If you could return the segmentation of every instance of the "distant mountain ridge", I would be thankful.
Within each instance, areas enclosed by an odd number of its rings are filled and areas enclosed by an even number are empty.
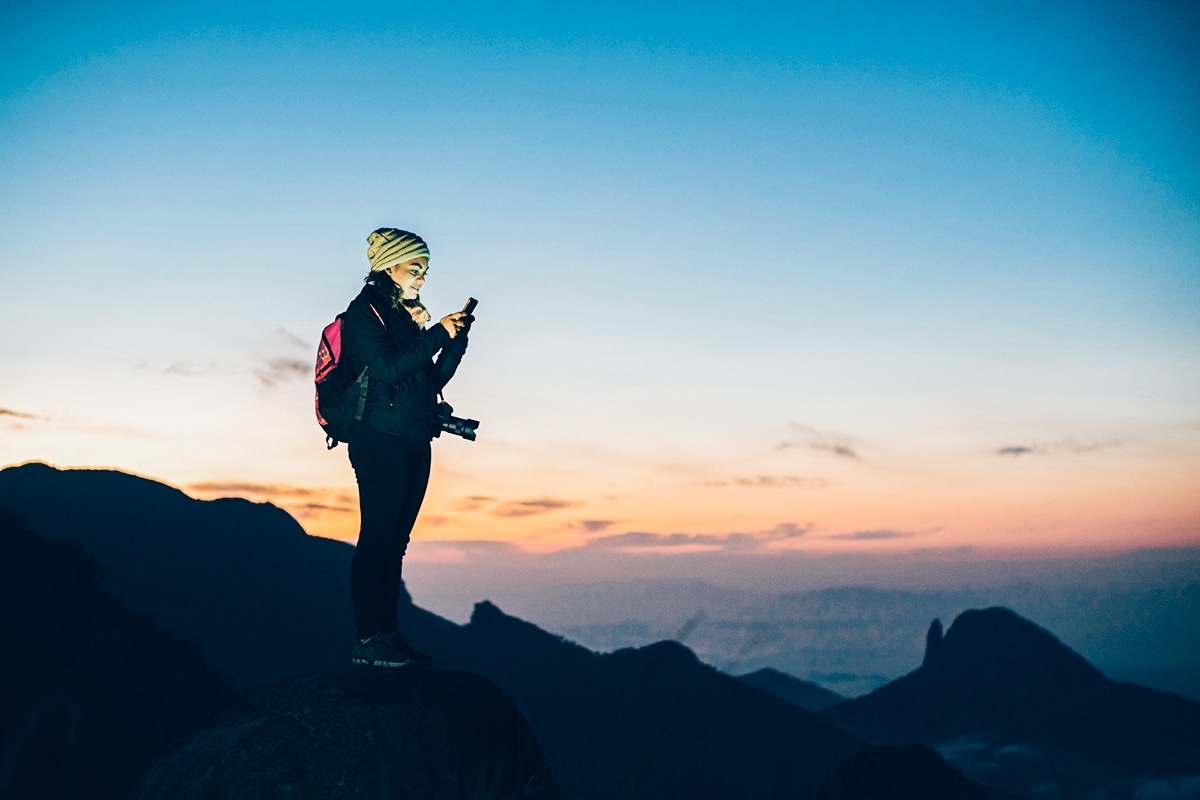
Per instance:
[[[765,668],[755,672],[739,676],[739,680],[749,685],[756,686],[799,707],[812,712],[818,712],[843,702],[846,698],[817,684],[799,679],[780,671],[769,668]]]
[[[878,779],[911,787],[895,797],[917,800],[967,800],[981,797],[977,786],[950,776],[955,773],[929,750],[877,750],[816,716],[700,663],[688,648],[672,641],[608,654],[597,654],[504,613],[489,602],[478,603],[470,623],[461,627],[417,607],[405,595],[400,608],[402,628],[437,655],[439,666],[485,675],[511,696],[535,731],[557,783],[568,797],[806,798],[840,800],[863,796],[837,770],[853,758]],[[244,686],[258,686],[297,674],[346,670],[352,640],[347,587],[351,546],[308,536],[280,509],[239,500],[199,501],[147,479],[101,470],[59,470],[38,463],[0,471],[0,505],[24,515],[44,536],[77,540],[109,568],[112,587],[132,605],[157,616],[164,625],[198,642],[212,660]]]
[[[989,608],[961,613],[943,637],[940,621],[930,626],[924,663],[917,669],[870,694],[826,709],[821,716],[870,741],[892,745],[919,743],[937,747],[968,772],[1009,772],[1006,788],[1021,789],[1031,776],[1053,771],[1072,792],[1113,785],[1133,786],[1142,779],[1200,774],[1200,704],[1172,694],[1109,679],[1047,631],[1004,608]]]

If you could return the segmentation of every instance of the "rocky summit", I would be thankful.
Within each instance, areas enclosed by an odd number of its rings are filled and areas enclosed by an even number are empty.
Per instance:
[[[435,669],[364,670],[297,677],[258,693],[150,769],[138,796],[144,800],[203,798],[378,798],[434,800],[468,798],[518,798],[544,800],[558,797],[539,746],[529,726],[508,697],[485,678],[459,672]]]

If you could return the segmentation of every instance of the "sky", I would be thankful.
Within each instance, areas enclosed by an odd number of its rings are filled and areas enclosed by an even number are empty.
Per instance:
[[[480,299],[469,351],[446,395],[458,414],[481,420],[477,442],[445,436],[434,442],[434,472],[408,561],[450,565],[568,553],[586,576],[722,575],[730,559],[783,586],[791,564],[942,563],[1200,547],[1200,47],[1200,9],[1188,2],[870,3],[488,3],[192,4],[24,2],[5,9],[0,47],[0,466],[38,460],[62,467],[112,467],[166,481],[198,497],[241,496],[284,506],[313,534],[354,541],[357,497],[344,446],[328,452],[312,411],[312,370],[321,329],[354,298],[367,271],[366,234],[383,225],[419,231],[433,251],[423,298],[436,317]]]

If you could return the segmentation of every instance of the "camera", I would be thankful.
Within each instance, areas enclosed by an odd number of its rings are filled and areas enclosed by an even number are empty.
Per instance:
[[[445,431],[471,441],[476,440],[476,429],[479,424],[479,420],[467,419],[453,416],[453,407],[448,403],[443,401],[438,403],[436,409],[438,426],[435,430],[434,437],[440,436],[441,432]]]

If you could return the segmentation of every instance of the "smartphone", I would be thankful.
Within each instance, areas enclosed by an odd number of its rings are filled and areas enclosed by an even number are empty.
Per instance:
[[[462,312],[468,315],[472,314],[478,302],[476,298],[470,297],[462,309]]]

